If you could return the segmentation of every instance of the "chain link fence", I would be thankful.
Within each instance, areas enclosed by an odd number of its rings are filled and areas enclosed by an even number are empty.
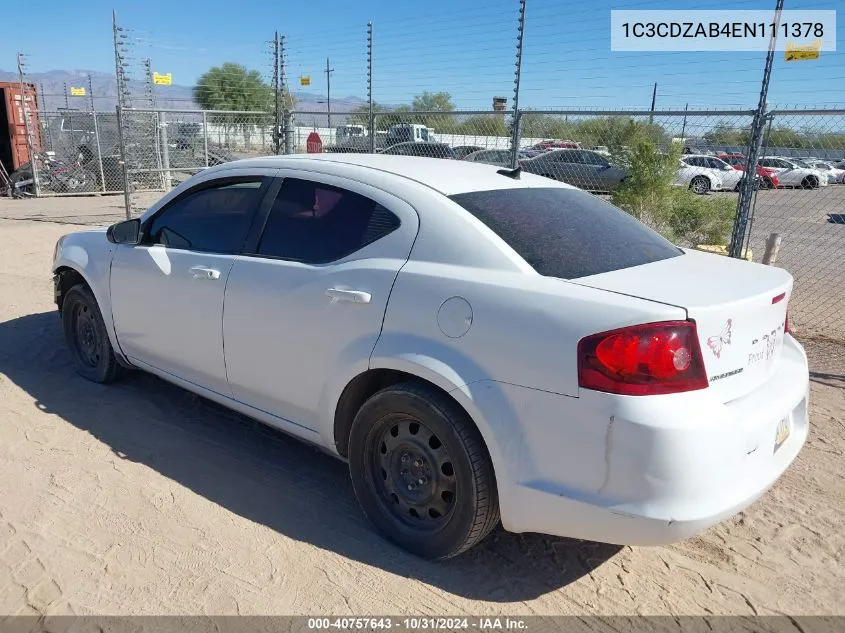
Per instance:
[[[758,192],[752,210],[746,248],[761,254],[770,235],[777,235],[780,239],[772,243],[778,245],[777,264],[787,269],[795,277],[795,289],[790,305],[790,326],[802,335],[845,340],[845,184],[845,110],[831,111],[771,110],[769,114],[759,166],[773,173],[778,182],[778,189]]]
[[[324,112],[287,112],[277,133],[272,112],[124,109],[117,112],[42,111],[40,118],[44,152],[65,169],[52,175],[49,163],[39,169],[42,195],[122,192],[127,181],[127,215],[140,214],[149,202],[204,168],[242,158],[280,153],[370,153],[421,156],[486,163],[506,167],[519,165],[524,171],[562,181],[606,197],[680,245],[726,253],[736,216],[737,190],[746,177],[744,171],[754,110],[693,111],[597,110],[398,111],[369,113],[359,110],[332,114],[332,128]],[[796,280],[790,311],[790,325],[802,335],[845,340],[841,316],[845,301],[845,110],[772,110],[768,114],[743,254],[748,260],[762,261],[769,245],[779,245],[770,262],[788,269]]]
[[[120,109],[125,169],[127,216],[142,212],[150,197],[142,194],[149,192],[165,192],[205,168],[238,159],[272,154],[274,134],[273,116],[267,112],[133,109]]]
[[[123,191],[123,171],[120,159],[120,143],[115,112],[102,112],[62,110],[48,112],[42,111],[38,113],[38,119],[40,144],[34,153],[38,179],[38,196],[72,195],[117,192]],[[31,161],[10,175],[20,195],[35,195],[35,187]]]

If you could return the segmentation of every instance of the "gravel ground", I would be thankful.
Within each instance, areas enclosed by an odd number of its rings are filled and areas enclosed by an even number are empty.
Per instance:
[[[811,428],[808,444],[782,479],[749,510],[693,539],[670,547],[633,548],[498,531],[485,543],[458,559],[438,564],[422,562],[385,543],[368,526],[357,507],[344,464],[150,376],[137,373],[109,387],[90,384],[73,374],[52,301],[49,265],[55,239],[78,226],[120,214],[122,199],[103,197],[86,212],[68,211],[66,201],[37,201],[44,218],[32,217],[33,206],[22,210],[19,219],[0,219],[3,247],[0,253],[0,500],[0,614],[523,614],[642,614],[845,615],[845,460],[845,347],[823,342],[807,342],[812,365]],[[0,203],[0,216],[7,218],[33,201]]]

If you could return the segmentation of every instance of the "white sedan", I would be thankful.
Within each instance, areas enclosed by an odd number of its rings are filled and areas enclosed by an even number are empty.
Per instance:
[[[807,163],[814,169],[821,171],[827,178],[829,184],[841,183],[845,182],[845,169],[836,168],[830,163],[824,161],[808,160]]]
[[[685,539],[749,506],[777,480],[799,453],[808,433],[808,363],[802,346],[788,333],[787,309],[794,280],[782,269],[679,248],[611,204],[563,183],[490,165],[399,156],[328,154],[247,159],[206,169],[167,194],[138,218],[62,237],[55,246],[55,298],[74,365],[84,378],[107,384],[129,368],[141,369],[309,442],[347,461],[355,493],[367,517],[389,539],[423,558],[449,558],[477,544],[500,522],[511,532],[535,532],[620,544],[663,544]]]
[[[766,157],[758,159],[758,165],[772,170],[778,175],[779,186],[796,187],[807,189],[813,189],[822,186],[828,186],[828,178],[822,171],[813,168],[808,164],[799,159],[774,156],[776,157]]]
[[[707,155],[685,155],[681,158],[675,184],[688,187],[698,194],[705,194],[709,192],[722,190],[731,191],[738,190],[745,173],[735,169],[728,163],[716,157]]]

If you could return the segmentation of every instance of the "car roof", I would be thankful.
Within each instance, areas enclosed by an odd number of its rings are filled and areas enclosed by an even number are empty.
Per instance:
[[[366,182],[368,171],[374,176],[377,172],[390,174],[424,185],[445,195],[451,195],[476,191],[531,187],[574,188],[570,185],[537,175],[523,173],[516,179],[497,173],[502,167],[489,164],[424,157],[378,154],[302,154],[272,156],[231,161],[205,170],[201,173],[237,168],[282,168],[303,169],[346,177],[354,177]]]

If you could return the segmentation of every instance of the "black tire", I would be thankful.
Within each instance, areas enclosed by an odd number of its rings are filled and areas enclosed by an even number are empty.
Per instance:
[[[486,447],[478,430],[462,410],[446,395],[426,385],[415,382],[404,382],[383,389],[367,400],[358,412],[352,426],[348,451],[350,473],[357,499],[367,517],[387,539],[420,557],[434,560],[451,558],[469,549],[484,539],[499,522],[499,507],[494,472]]]
[[[116,379],[120,368],[109,339],[99,307],[91,290],[85,284],[77,284],[66,293],[63,300],[61,313],[64,336],[72,357],[75,370],[83,377],[96,383],[110,383]]]
[[[761,189],[768,190],[772,189],[774,188],[774,184],[771,178],[767,176],[765,176],[762,180],[761,185]]]
[[[711,183],[709,179],[705,176],[700,175],[693,178],[689,186],[691,190],[695,193],[699,195],[705,195],[710,191],[711,187]]]
[[[814,189],[819,187],[819,183],[818,179],[814,176],[806,176],[802,181],[800,186],[804,189]]]

